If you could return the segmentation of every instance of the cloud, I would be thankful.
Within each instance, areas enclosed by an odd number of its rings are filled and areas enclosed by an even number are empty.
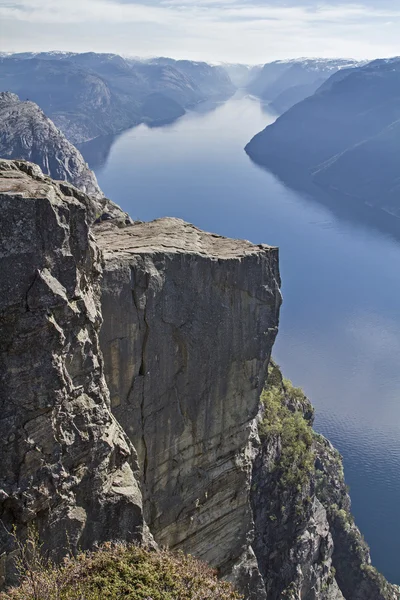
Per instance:
[[[174,20],[187,22],[193,17],[212,22],[226,21],[230,18],[241,20],[275,20],[284,23],[310,24],[318,22],[343,23],[363,20],[400,19],[400,10],[377,9],[359,5],[320,5],[316,7],[304,6],[279,6],[254,3],[237,0],[162,0],[158,3],[122,2],[111,0],[21,0],[17,3],[0,0],[0,16],[5,19],[14,19],[26,21],[47,23],[60,22],[89,22],[104,21],[118,23],[135,22],[162,22]]]
[[[0,19],[3,23],[3,40],[14,50],[41,49],[52,42],[55,49],[87,50],[91,49],[139,54],[169,54],[181,57],[261,62],[273,58],[304,55],[373,57],[399,53],[398,34],[400,22],[400,10],[388,5],[376,7],[359,4],[285,4],[252,2],[248,0],[145,0],[132,2],[125,0],[22,0],[15,2],[0,0]],[[57,24],[58,36],[50,28]]]

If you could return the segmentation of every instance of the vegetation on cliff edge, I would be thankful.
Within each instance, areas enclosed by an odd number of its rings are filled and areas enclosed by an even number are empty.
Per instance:
[[[259,432],[262,440],[273,439],[279,439],[280,447],[280,456],[278,461],[275,465],[275,469],[279,469],[281,473],[280,484],[285,487],[303,485],[309,478],[310,474],[314,469],[315,457],[312,446],[313,442],[313,432],[311,426],[313,411],[311,405],[300,388],[295,388],[289,380],[283,379],[279,367],[272,361],[269,368],[268,381],[261,398],[264,409],[263,418],[259,425]]]
[[[0,594],[0,600],[119,600],[123,598],[131,600],[240,600],[241,596],[237,594],[229,583],[218,581],[215,572],[206,565],[193,558],[182,553],[174,553],[167,551],[150,551],[137,546],[128,546],[109,543],[102,546],[97,552],[83,553],[76,557],[67,558],[62,565],[58,566],[42,558],[41,552],[36,547],[34,553],[30,552],[29,560],[20,561],[21,583],[19,587]]]

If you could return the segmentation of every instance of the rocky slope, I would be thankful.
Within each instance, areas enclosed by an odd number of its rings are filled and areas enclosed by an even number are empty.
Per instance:
[[[104,376],[98,337],[101,321],[99,298],[99,282],[101,274],[101,256],[89,232],[87,216],[90,200],[70,186],[65,196],[62,186],[43,176],[37,166],[11,161],[0,161],[0,202],[2,217],[0,224],[0,408],[0,438],[2,447],[0,469],[0,581],[10,577],[10,554],[14,548],[13,527],[19,537],[24,537],[30,524],[35,523],[48,551],[59,560],[69,546],[73,549],[93,547],[96,543],[112,539],[143,540],[146,536],[142,507],[142,497],[135,475],[138,469],[136,452],[110,411],[109,395]]]
[[[0,92],[0,157],[10,159],[22,159],[33,162],[39,165],[44,173],[57,180],[65,180],[73,184],[82,191],[99,199],[105,197],[98,185],[95,174],[88,167],[79,151],[72,145],[35,103],[27,101],[22,103],[16,94]]]
[[[174,120],[184,114],[186,108],[208,99],[216,97],[229,97],[235,89],[225,72],[204,63],[195,63],[169,60],[150,62],[126,59],[114,54],[81,53],[50,53],[25,53],[0,57],[0,89],[16,93],[23,99],[28,98],[36,102],[63,132],[72,143],[79,144],[100,136],[114,134],[142,122],[159,124]]]
[[[147,62],[152,65],[168,66],[177,70],[195,83],[203,96],[203,99],[212,100],[225,99],[232,95],[236,88],[226,70],[221,66],[214,66],[204,62],[198,62],[186,60],[177,60],[166,58],[156,58],[145,62]]]
[[[266,587],[268,600],[293,599],[344,600],[397,600],[400,596],[400,588],[391,585],[372,567],[368,548],[350,513],[350,500],[344,479],[342,457],[325,438],[312,431],[313,408],[301,390],[293,387],[290,381],[284,379],[278,366],[272,362],[269,369],[268,383],[262,396],[263,412],[259,426],[261,448],[254,462],[252,485],[252,504],[255,521],[255,538],[253,546]]]
[[[297,171],[308,176],[310,180],[329,192],[338,193],[344,200],[353,199],[384,210],[393,215],[399,216],[400,206],[398,192],[400,184],[399,180],[397,158],[400,147],[400,130],[398,126],[400,119],[400,58],[388,60],[379,60],[355,69],[339,71],[323,84],[315,94],[296,105],[280,117],[276,122],[254,137],[246,147],[246,151],[254,161],[274,170],[286,181],[290,181],[292,171]]]
[[[277,249],[206,233],[178,219],[162,219],[149,223],[134,223],[119,216],[103,221],[96,219],[97,202],[72,187],[42,176],[39,168],[22,161],[0,162],[1,243],[0,296],[0,386],[1,409],[0,430],[4,458],[0,466],[0,573],[3,580],[9,574],[14,544],[12,525],[23,540],[29,524],[35,523],[53,556],[58,560],[69,546],[87,548],[105,540],[155,541],[193,554],[217,567],[219,575],[234,582],[247,600],[399,600],[400,593],[371,567],[368,549],[352,520],[340,456],[325,439],[312,433],[312,408],[303,393],[284,380],[275,364],[269,370],[267,388],[263,391],[271,350],[277,331],[281,299]],[[93,237],[88,226],[96,220]]]
[[[256,72],[246,87],[250,92],[256,95],[269,104],[280,115],[305,98],[311,95],[330,77],[339,70],[356,67],[358,63],[352,60],[340,59],[304,59],[281,60],[265,64],[260,71]]]

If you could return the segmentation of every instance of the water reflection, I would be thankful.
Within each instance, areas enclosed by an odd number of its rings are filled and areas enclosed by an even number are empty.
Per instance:
[[[92,140],[76,145],[91,169],[95,171],[100,169],[106,165],[112,147],[126,131],[113,135],[100,136]],[[186,112],[206,115],[207,114],[214,111],[226,102],[222,101],[208,100],[210,101],[200,103]],[[157,129],[161,128],[166,129],[173,126],[178,119],[170,119],[172,120],[158,121],[145,125],[150,129]],[[132,128],[128,131],[133,131],[143,123]]]
[[[384,211],[367,205],[356,199],[338,193],[326,191],[314,184],[311,178],[302,170],[300,170],[293,165],[288,168],[281,164],[273,165],[268,168],[258,164],[253,159],[249,159],[261,169],[274,174],[284,185],[308,198],[308,200],[322,204],[329,209],[332,214],[341,220],[347,221],[357,226],[363,225],[369,228],[372,228],[382,233],[391,235],[395,240],[400,241],[400,219],[395,217]]]

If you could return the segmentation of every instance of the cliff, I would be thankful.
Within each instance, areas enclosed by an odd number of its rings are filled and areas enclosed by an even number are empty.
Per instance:
[[[34,102],[21,102],[16,94],[0,92],[0,157],[8,159],[21,159],[30,161],[39,165],[44,173],[57,180],[65,180],[71,183],[82,191],[97,198],[105,197],[98,185],[95,174],[91,171],[80,153],[65,137]]]
[[[399,600],[400,592],[371,567],[368,548],[352,519],[340,456],[325,439],[312,432],[313,409],[304,394],[283,379],[277,365],[268,366],[277,330],[281,303],[278,249],[206,233],[178,219],[160,219],[150,223],[133,223],[115,210],[115,218],[96,219],[96,202],[76,189],[43,176],[37,167],[21,161],[0,161],[1,238],[0,303],[0,377],[2,461],[0,465],[0,562],[2,579],[10,578],[15,547],[12,526],[22,540],[34,522],[51,555],[58,561],[68,549],[91,548],[105,540],[151,542],[192,553],[218,570],[220,576],[233,582],[246,600]],[[122,581],[130,569],[119,571]]]
[[[268,383],[262,395],[262,413],[259,425],[261,448],[254,462],[252,485],[252,504],[255,521],[255,538],[253,546],[261,573],[266,585],[268,600],[292,599],[335,600],[397,600],[400,596],[400,588],[389,584],[372,566],[368,547],[355,523],[350,510],[351,504],[344,478],[342,457],[324,437],[314,432],[312,428],[314,412],[310,402],[299,388],[294,388],[290,381],[284,379],[278,366],[272,362],[269,368]]]
[[[145,516],[157,542],[195,555],[217,567],[222,575],[238,573],[240,562],[252,562],[251,541],[253,522],[249,498],[253,449],[257,437],[256,418],[268,361],[277,330],[280,301],[277,249],[266,246],[258,246],[205,233],[177,219],[163,219],[118,231],[111,223],[95,227],[95,236],[105,258],[102,298],[103,324],[101,338],[113,411],[137,449],[141,466]]]
[[[136,453],[120,426],[111,414],[98,338],[101,321],[99,298],[99,283],[101,275],[101,256],[89,232],[86,209],[80,193],[63,194],[61,186],[42,176],[38,167],[24,163],[0,161],[0,202],[2,214],[0,225],[0,440],[1,445],[0,478],[0,584],[10,577],[10,555],[14,549],[13,529],[23,540],[30,524],[35,523],[48,551],[54,559],[60,559],[67,549],[90,548],[97,543],[112,539],[142,541],[145,535],[141,493],[135,477],[138,467]]]

